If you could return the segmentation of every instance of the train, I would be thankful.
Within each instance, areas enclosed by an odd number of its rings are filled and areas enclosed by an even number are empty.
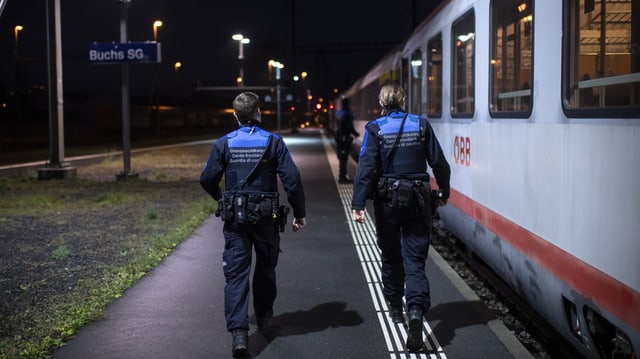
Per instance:
[[[637,358],[640,339],[640,0],[444,0],[416,29],[337,98],[349,98],[357,130],[362,133],[367,122],[381,115],[377,96],[381,86],[391,82],[400,83],[407,92],[406,111],[427,116],[451,165],[451,196],[447,205],[437,210],[442,223],[586,358]],[[354,143],[354,153],[360,148],[362,135]],[[394,26],[388,18],[379,26]]]

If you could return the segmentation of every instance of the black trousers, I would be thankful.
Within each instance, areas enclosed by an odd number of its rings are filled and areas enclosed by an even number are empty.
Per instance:
[[[337,154],[339,161],[339,178],[345,178],[347,174],[347,163],[351,149],[353,141],[337,141]]]
[[[418,305],[426,313],[430,307],[430,288],[428,279],[425,272],[425,264],[427,259],[430,242],[431,218],[429,208],[425,211],[408,211],[397,217],[403,219],[397,222],[389,221],[388,209],[377,198],[374,202],[374,216],[376,221],[377,243],[381,251],[381,258],[382,262],[381,273],[383,285],[383,295],[387,301],[399,303],[404,295],[407,306]]]
[[[256,258],[252,287],[253,291],[253,302],[254,310],[257,316],[264,315],[268,310],[272,309],[277,293],[275,269],[277,265],[280,250],[279,246],[280,238],[277,225],[272,223],[237,226],[230,222],[225,222],[223,229],[225,244],[223,255],[223,270],[226,281],[224,292],[225,296],[225,316],[227,324],[227,330],[242,329],[249,329],[248,315],[250,279],[253,249],[255,250]]]

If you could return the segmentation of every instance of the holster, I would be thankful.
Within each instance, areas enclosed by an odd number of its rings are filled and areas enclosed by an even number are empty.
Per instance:
[[[388,177],[382,177],[378,180],[377,189],[377,196],[387,208],[401,209],[424,210],[431,203],[430,190],[430,186],[427,181]]]
[[[290,213],[290,209],[288,206],[280,205],[278,209],[277,223],[280,232],[284,232],[286,227],[286,224],[288,220],[288,214]]]
[[[278,218],[279,208],[279,199],[277,195],[263,194],[251,194],[245,193],[225,192],[221,200],[218,205],[218,210],[216,213],[223,221],[230,222],[239,225],[248,224],[267,223],[270,221],[274,221]]]

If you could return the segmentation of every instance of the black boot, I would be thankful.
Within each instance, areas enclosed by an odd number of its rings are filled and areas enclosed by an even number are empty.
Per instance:
[[[244,329],[238,329],[232,331],[232,349],[233,357],[242,357],[247,356],[248,352],[248,331]]]
[[[259,329],[263,329],[267,327],[269,322],[273,317],[273,310],[269,308],[264,314],[260,315],[256,315],[256,320],[258,328]]]
[[[404,323],[403,307],[401,302],[399,303],[389,303],[389,306],[390,316],[394,324],[395,323]]]
[[[424,344],[422,335],[423,319],[423,312],[421,307],[417,306],[411,306],[408,313],[409,321],[409,329],[406,344],[407,349],[411,352],[415,352],[423,350]]]

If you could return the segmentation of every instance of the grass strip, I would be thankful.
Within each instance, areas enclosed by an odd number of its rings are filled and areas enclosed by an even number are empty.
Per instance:
[[[200,188],[197,178],[209,148],[197,150],[184,148],[143,155],[132,164],[144,174],[139,179],[116,183],[113,169],[118,159],[107,160],[79,170],[79,178],[65,181],[39,181],[34,178],[0,179],[0,244],[4,248],[0,253],[0,358],[51,358],[55,349],[61,346],[84,326],[101,318],[105,307],[120,296],[150,270],[154,268],[215,211],[216,203]]]

